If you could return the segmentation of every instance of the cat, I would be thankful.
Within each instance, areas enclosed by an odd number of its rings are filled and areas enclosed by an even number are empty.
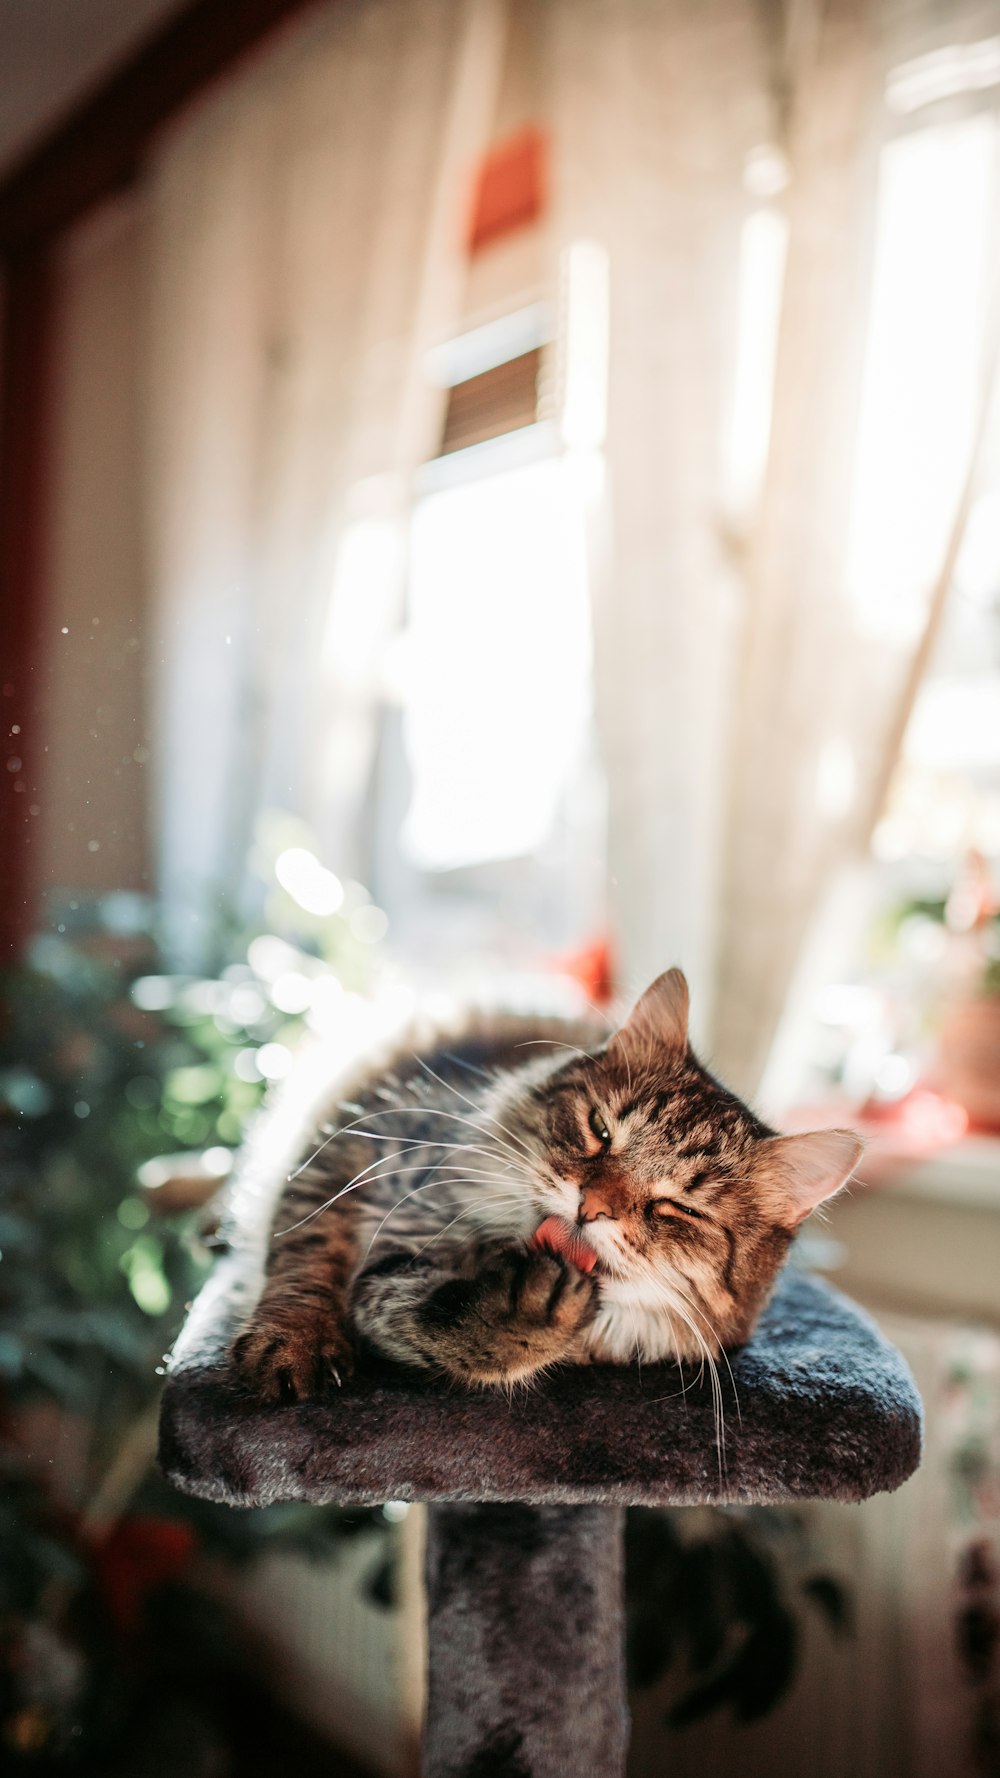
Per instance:
[[[847,1183],[861,1155],[861,1141],[847,1129],[778,1136],[699,1062],[688,1042],[688,988],[681,970],[671,969],[649,987],[617,1031],[592,1018],[576,1022],[507,1015],[470,1023],[456,1036],[434,1036],[362,1066],[302,1138],[270,1229],[261,1299],[231,1349],[243,1385],[268,1402],[302,1400],[344,1380],[359,1348],[465,1385],[509,1387],[559,1362],[709,1361],[747,1341],[803,1217]],[[252,1181],[275,1167],[264,1141],[243,1172]]]

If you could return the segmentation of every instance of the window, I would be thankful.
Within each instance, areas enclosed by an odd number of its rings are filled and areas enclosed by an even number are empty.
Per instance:
[[[541,302],[491,321],[436,350],[428,368],[448,390],[439,455],[422,471],[410,527],[405,618],[394,649],[391,675],[395,708],[387,711],[376,800],[375,894],[409,949],[441,943],[503,947],[504,936],[518,931],[531,949],[561,947],[591,935],[603,916],[603,801],[593,733],[589,539],[594,501],[602,499],[607,347],[607,267],[605,253],[593,243],[580,243],[568,253],[559,320]]]

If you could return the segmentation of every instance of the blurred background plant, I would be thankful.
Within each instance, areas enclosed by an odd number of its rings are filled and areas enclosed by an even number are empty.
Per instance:
[[[869,896],[852,971],[818,990],[807,1046],[808,1099],[839,1095],[878,1131],[922,1154],[955,1145],[969,1131],[983,1135],[1000,1130],[1000,897],[995,868],[972,847],[949,868],[926,860],[921,871],[892,869]]]
[[[267,931],[220,921],[217,975],[197,977],[158,974],[151,911],[138,896],[109,896],[90,908],[74,906],[6,977],[0,1049],[0,1733],[9,1770],[116,1769],[121,1749],[136,1747],[130,1726],[155,1689],[164,1733],[143,1742],[150,1770],[197,1769],[229,1743],[238,1660],[198,1582],[199,1556],[242,1560],[279,1546],[331,1556],[343,1538],[372,1537],[371,1589],[385,1604],[391,1591],[389,1523],[381,1512],[286,1505],[241,1513],[186,1498],[165,1486],[152,1466],[163,1357],[211,1261],[211,1232],[196,1202],[210,1193],[269,1083],[287,1071],[296,1044],[371,976],[371,949],[351,931],[351,913],[371,903],[360,887],[341,886],[309,850],[309,836],[281,817],[269,817],[258,833],[258,865],[268,878]],[[192,1192],[159,1187],[155,1158],[164,1149],[192,1151]]]

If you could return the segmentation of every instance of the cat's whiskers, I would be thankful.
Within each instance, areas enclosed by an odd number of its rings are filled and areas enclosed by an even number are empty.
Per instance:
[[[494,1083],[498,1077],[496,1069],[491,1071],[480,1067],[455,1052],[440,1052],[454,1065],[478,1076],[489,1083]]]
[[[392,1145],[393,1150],[399,1148],[405,1152],[422,1149],[445,1150],[468,1154],[475,1154],[491,1160],[499,1159],[497,1148],[489,1148],[463,1141],[449,1142],[437,1137],[407,1137],[390,1134],[360,1130],[351,1130],[351,1140],[359,1138],[381,1143],[385,1146]],[[505,1165],[525,1165],[519,1157],[515,1157]],[[299,1175],[297,1173],[289,1176],[290,1181]]]
[[[351,1140],[362,1139],[407,1147],[426,1147],[458,1149],[472,1153],[472,1145],[463,1141],[449,1142],[439,1137],[415,1136],[407,1136],[384,1131],[378,1132],[346,1127],[335,1135],[348,1134]],[[476,1149],[475,1152],[486,1153],[485,1149]],[[294,1174],[288,1176],[290,1180],[298,1175]],[[307,1166],[311,1163],[307,1162],[303,1166]]]
[[[549,1038],[540,1038],[528,1040],[519,1040],[515,1047],[528,1047],[544,1045],[551,1047],[558,1047],[569,1051],[585,1059],[589,1059],[591,1053],[580,1047],[561,1040]]]
[[[532,1159],[531,1151],[526,1144],[509,1131],[504,1132],[513,1139],[507,1142],[466,1114],[453,1112],[440,1107],[429,1107],[421,1107],[428,1115],[443,1117],[466,1124],[486,1140],[491,1142],[513,1154],[520,1154],[522,1159]],[[483,1108],[435,1075],[435,1079],[485,1116],[500,1129],[506,1129],[502,1124]]]
[[[475,1184],[473,1177],[467,1177],[445,1181],[435,1179],[413,1189],[405,1194],[392,1205],[377,1227],[372,1236],[365,1254],[365,1263],[370,1255],[375,1242],[384,1229],[392,1214],[414,1197],[438,1184],[447,1183],[454,1189],[458,1189],[464,1184]],[[466,1207],[447,1223],[434,1239],[442,1234],[464,1215],[473,1214],[481,1207],[477,1202]],[[493,1205],[499,1202],[524,1202],[521,1194],[511,1192],[499,1196],[491,1195],[490,1201]],[[416,1250],[416,1254],[423,1252],[425,1244]]]
[[[423,1059],[418,1056],[414,1057],[427,1074],[447,1090],[455,1094],[458,1098],[471,1107],[474,1111],[478,1111],[500,1130],[529,1158],[533,1158],[529,1146],[506,1125],[474,1100],[434,1071]],[[484,1136],[488,1132],[483,1131]]]
[[[737,1378],[735,1378],[722,1336],[710,1317],[704,1303],[694,1301],[687,1288],[687,1283],[675,1269],[671,1268],[670,1286],[687,1305],[691,1311],[708,1329],[719,1349],[719,1356],[730,1374],[730,1381],[733,1386],[733,1402],[740,1408],[737,1391]]]
[[[401,1148],[404,1153],[416,1150],[456,1150],[466,1155],[476,1154],[493,1161],[497,1158],[494,1150],[486,1149],[467,1143],[446,1143],[437,1139],[392,1137],[366,1131],[353,1131],[352,1134],[395,1145],[388,1154],[378,1157],[366,1168],[357,1173],[344,1187],[298,1222],[285,1230],[275,1231],[275,1236],[293,1232],[336,1202],[367,1176],[386,1177],[375,1174],[375,1169],[387,1161],[398,1159],[397,1149]],[[308,1169],[315,1155],[287,1177],[290,1185]],[[518,1156],[515,1164],[523,1166]]]
[[[434,1245],[452,1227],[465,1216],[475,1214],[479,1206],[474,1204],[466,1207],[433,1235],[420,1245],[415,1251],[414,1258],[422,1254],[429,1247]],[[501,1201],[519,1204],[524,1202],[520,1194],[512,1193],[504,1200],[495,1197],[492,1201],[495,1205]]]
[[[649,1281],[665,1303],[674,1310],[691,1332],[703,1357],[698,1379],[703,1379],[707,1365],[712,1395],[720,1484],[724,1481],[726,1468],[725,1457],[725,1411],[721,1382],[715,1358],[696,1323],[686,1311],[685,1304],[689,1301],[660,1275],[650,1268]]]
[[[286,1177],[290,1184],[313,1164],[338,1137],[346,1135],[369,1135],[371,1139],[406,1140],[403,1136],[393,1137],[391,1131],[387,1136],[361,1130],[359,1125],[387,1116],[421,1117],[438,1116],[469,1124],[488,1141],[501,1148],[510,1146],[468,1119],[435,1107],[417,1103],[413,1104],[368,1108],[356,1119],[331,1131],[324,1141],[306,1157],[294,1171]],[[410,1138],[425,1143],[427,1138]],[[455,1145],[465,1147],[466,1143]]]
[[[695,1303],[693,1299],[686,1291],[675,1275],[671,1281],[672,1285],[693,1313],[697,1315],[717,1343],[719,1356],[725,1365],[728,1372],[738,1419],[742,1425],[742,1418],[735,1376],[721,1336],[709,1317],[703,1305]]]
[[[282,1230],[275,1230],[272,1238],[276,1239],[294,1232],[330,1208],[342,1198],[359,1187],[366,1180],[371,1184],[387,1182],[392,1179],[413,1172],[424,1172],[433,1167],[438,1174],[446,1167],[444,1163],[435,1164],[432,1160],[405,1167],[396,1167],[386,1174],[375,1173],[375,1169],[397,1159],[395,1153],[379,1157],[323,1203],[316,1207],[297,1222]],[[448,1171],[455,1170],[467,1175],[471,1170],[455,1163],[449,1165]],[[495,1179],[494,1175],[483,1169],[482,1174],[483,1179]]]
[[[305,1216],[295,1223],[282,1230],[273,1231],[272,1239],[276,1239],[294,1232],[330,1208],[341,1198],[358,1187],[360,1183],[388,1161],[398,1159],[395,1153],[378,1156],[370,1165],[356,1173],[353,1178],[323,1203],[312,1210]],[[300,1177],[305,1167],[288,1176],[289,1183]],[[423,1169],[415,1166],[414,1171]]]
[[[411,1106],[392,1106],[371,1110],[355,1122],[359,1125],[385,1116],[428,1117],[437,1117],[467,1125],[486,1140],[498,1148],[505,1149],[513,1155],[519,1154],[517,1150],[467,1115],[424,1104],[417,1103]],[[355,1126],[347,1123],[326,1140],[331,1141],[338,1135],[354,1132]],[[529,1150],[525,1149],[519,1159],[532,1158]]]

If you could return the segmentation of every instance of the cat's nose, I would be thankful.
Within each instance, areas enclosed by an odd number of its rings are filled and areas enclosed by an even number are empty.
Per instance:
[[[608,1197],[598,1189],[593,1187],[581,1188],[578,1221],[592,1221],[601,1218],[616,1219],[616,1212]]]

